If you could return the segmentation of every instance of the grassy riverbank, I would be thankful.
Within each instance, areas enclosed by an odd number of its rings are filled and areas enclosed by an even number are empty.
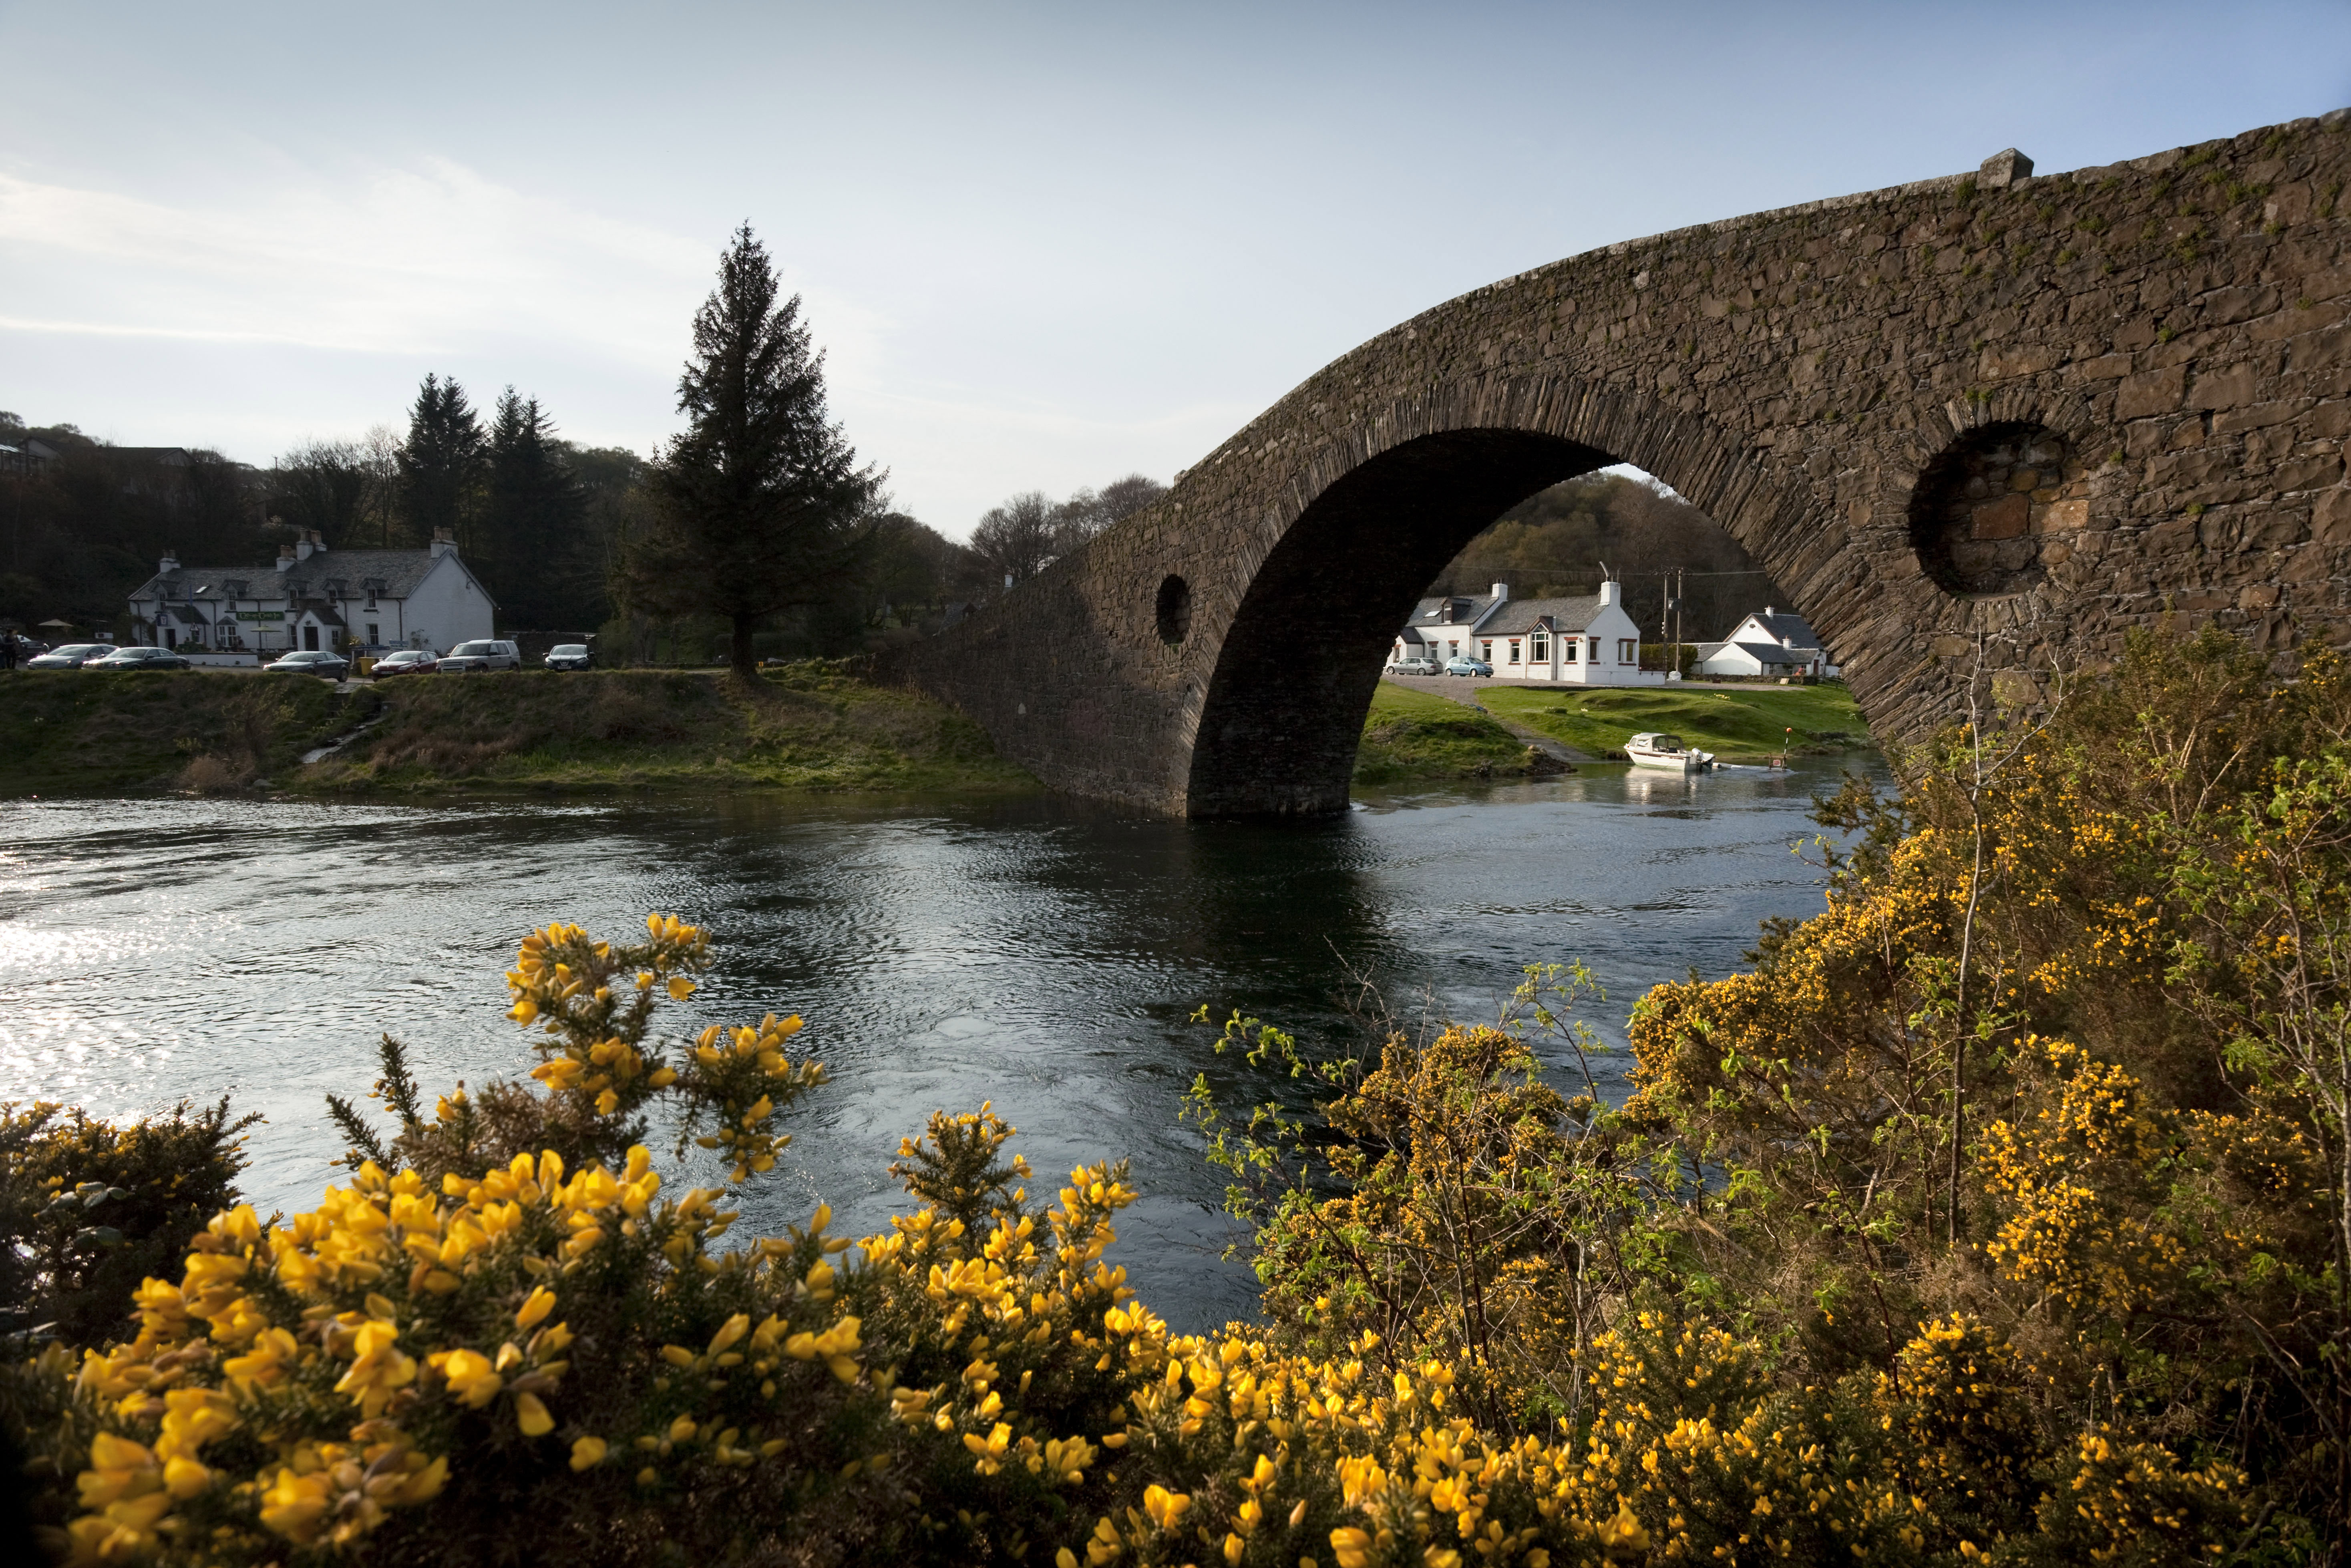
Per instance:
[[[911,694],[872,686],[825,665],[799,665],[742,684],[722,674],[632,671],[406,677],[341,695],[320,680],[205,672],[142,674],[24,674],[0,682],[0,733],[19,738],[0,758],[0,797],[267,789],[308,795],[425,797],[466,792],[588,792],[642,788],[765,789],[818,793],[1034,790],[1036,780],[997,756],[986,734],[950,709]],[[302,767],[299,755],[372,718],[376,721],[329,758]]]
[[[1750,761],[1783,752],[1818,756],[1870,750],[1874,746],[1865,720],[1845,685],[1834,683],[1807,686],[1678,685],[1655,687],[1573,690],[1481,685],[1477,695],[1494,714],[1537,730],[1596,758],[1622,747],[1632,734],[1641,731],[1667,731],[1726,761]]]
[[[1378,786],[1406,782],[1523,775],[1529,771],[1529,746],[1492,719],[1459,703],[1384,682],[1375,690],[1364,727],[1353,776],[1358,785]]]
[[[374,706],[372,692],[340,695],[329,683],[310,679],[206,672],[130,672],[16,671],[0,679],[0,797],[150,794],[180,788],[224,788],[291,777],[300,754],[359,722]]]
[[[305,792],[425,795],[465,789],[585,791],[643,788],[758,789],[804,792],[1025,791],[1038,787],[1029,775],[998,757],[984,731],[944,706],[904,691],[876,687],[820,664],[789,667],[746,684],[720,673],[616,671],[570,674],[528,672],[456,677],[408,677],[385,684],[385,718],[335,756],[304,770],[298,786]]]

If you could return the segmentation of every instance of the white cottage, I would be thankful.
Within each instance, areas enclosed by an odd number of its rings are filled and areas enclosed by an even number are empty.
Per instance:
[[[1767,606],[1761,612],[1748,615],[1724,642],[1699,644],[1698,669],[1703,674],[1750,677],[1806,675],[1830,678],[1839,674],[1839,667],[1830,663],[1817,634],[1801,615]]]
[[[1489,597],[1424,600],[1395,645],[1394,657],[1424,656],[1444,661],[1465,653],[1486,661],[1497,678],[1584,685],[1662,685],[1665,673],[1640,669],[1640,630],[1622,606],[1622,583],[1606,581],[1594,595],[1512,601],[1506,584],[1497,582]]]
[[[275,569],[185,567],[166,554],[156,574],[131,594],[130,603],[139,642],[236,663],[293,650],[408,647],[444,650],[461,641],[494,636],[495,601],[462,560],[447,530],[439,530],[428,549],[329,549],[315,530],[282,549]]]
[[[1508,599],[1508,584],[1497,582],[1489,596],[1444,596],[1422,600],[1394,645],[1390,658],[1397,660],[1415,657],[1431,659],[1441,667],[1446,661],[1468,652],[1474,657],[1480,627]]]

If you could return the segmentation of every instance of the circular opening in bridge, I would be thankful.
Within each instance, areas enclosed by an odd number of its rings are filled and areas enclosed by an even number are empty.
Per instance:
[[[1929,462],[1919,476],[1909,507],[1910,536],[1922,567],[1931,580],[1949,593],[1966,597],[1992,597],[2027,591],[2073,552],[2070,535],[2087,521],[2086,480],[2063,436],[2038,423],[2017,422],[1988,425],[1962,435]]]
[[[1192,616],[1191,592],[1186,579],[1171,573],[1163,580],[1156,595],[1155,621],[1158,635],[1165,643],[1173,646],[1182,643],[1188,635]]]

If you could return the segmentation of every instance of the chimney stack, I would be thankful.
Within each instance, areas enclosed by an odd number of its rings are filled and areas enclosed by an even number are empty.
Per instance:
[[[176,550],[167,549],[162,558],[159,566],[159,571],[164,575],[179,571],[181,564],[176,556]]]
[[[1509,588],[1507,582],[1497,582],[1491,583],[1491,598],[1497,604],[1509,600]]]
[[[298,558],[296,548],[292,543],[281,544],[275,570],[282,573],[293,565]]]
[[[306,560],[313,551],[310,533],[306,530],[297,540],[293,546],[294,560]]]
[[[1604,580],[1600,586],[1599,598],[1601,605],[1604,607],[1616,605],[1621,602],[1621,584],[1614,580]]]
[[[445,527],[436,527],[434,530],[431,550],[434,557],[438,558],[444,555],[455,555],[457,550],[453,530]]]
[[[325,553],[328,548],[319,530],[313,529],[308,531],[308,538],[314,553]]]

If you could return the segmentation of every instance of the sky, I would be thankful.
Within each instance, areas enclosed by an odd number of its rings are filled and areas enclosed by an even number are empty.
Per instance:
[[[204,445],[259,465],[298,443],[397,427],[426,371],[455,376],[485,408],[506,384],[538,400],[570,440],[648,452],[679,428],[674,384],[727,233],[747,220],[768,247],[827,356],[832,413],[903,508],[956,537],[1014,491],[1066,492],[1137,471],[1168,480],[1323,364],[1400,320],[1478,286],[1580,251],[1698,222],[1962,171],[2013,144],[2048,172],[2113,162],[2351,104],[2351,0],[1947,4],[1456,4],[846,5],[0,5],[0,408],[125,444]]]

